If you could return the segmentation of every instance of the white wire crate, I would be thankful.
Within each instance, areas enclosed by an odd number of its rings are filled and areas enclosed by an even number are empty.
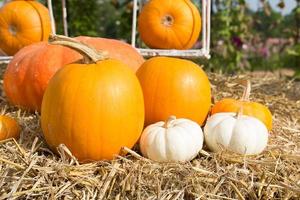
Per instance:
[[[147,1],[148,0],[133,0],[134,2],[133,9],[132,32],[131,42],[132,46],[136,48],[142,55],[146,57],[161,56],[177,57],[190,58],[199,58],[203,57],[209,59],[210,57],[210,51],[211,17],[211,0],[201,0],[202,4],[202,12],[200,12],[202,17],[202,35],[201,40],[202,48],[200,49],[181,50],[169,49],[157,49],[141,48],[137,47],[137,20],[138,14],[141,10],[143,6]]]
[[[201,40],[202,48],[200,49],[179,50],[173,49],[159,49],[139,48],[136,41],[137,39],[137,21],[138,13],[141,9],[143,5],[148,1],[146,0],[133,0],[133,9],[132,30],[131,43],[133,47],[137,49],[142,55],[146,57],[161,56],[177,57],[190,58],[205,58],[210,59],[210,45],[211,23],[211,0],[200,0],[202,4],[201,17],[202,15],[202,35]],[[67,11],[66,4],[65,0],[61,0],[62,6],[64,33],[66,35],[68,35],[67,28],[68,24],[67,19]],[[53,15],[52,0],[47,0],[47,5],[49,10],[51,22],[52,33],[55,34],[56,32],[55,24],[55,20]],[[11,56],[0,56],[0,62],[8,63],[12,58]]]

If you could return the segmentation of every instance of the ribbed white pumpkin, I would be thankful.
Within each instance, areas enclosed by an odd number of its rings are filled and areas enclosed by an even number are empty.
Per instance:
[[[154,124],[150,125],[144,130],[140,139],[140,146],[143,156],[151,159],[155,161],[163,162],[172,161],[178,161],[182,162],[189,161],[195,157],[202,148],[203,144],[203,133],[201,127],[197,123],[187,119],[177,119],[172,116],[165,122],[161,121]]]
[[[217,113],[208,118],[207,122],[204,128],[205,141],[208,147],[212,152],[217,152],[223,149],[221,148],[226,148],[232,151],[240,154],[249,155],[259,154],[266,148],[268,140],[268,131],[265,125],[259,120],[253,117],[238,114],[234,113]]]

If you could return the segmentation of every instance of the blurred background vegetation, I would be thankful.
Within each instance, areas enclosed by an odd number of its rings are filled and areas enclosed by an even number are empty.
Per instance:
[[[197,62],[204,64],[207,69],[213,71],[219,71],[229,73],[246,70],[273,70],[281,68],[291,68],[300,71],[300,0],[295,0],[296,6],[292,11],[284,15],[279,10],[286,8],[286,0],[280,0],[277,6],[279,11],[270,5],[271,0],[259,0],[259,9],[255,10],[251,10],[245,0],[212,0],[213,7],[212,14],[212,43],[211,45],[212,57],[209,61],[203,60],[197,60]],[[121,39],[129,43],[131,36],[132,14],[133,0],[66,0],[68,13],[68,31],[70,36],[86,35]],[[57,33],[63,34],[62,15],[61,0],[53,0],[55,18],[57,25]],[[200,38],[195,47],[197,48],[201,47]],[[195,1],[198,7],[200,0]],[[46,0],[41,0],[42,3],[46,4]]]

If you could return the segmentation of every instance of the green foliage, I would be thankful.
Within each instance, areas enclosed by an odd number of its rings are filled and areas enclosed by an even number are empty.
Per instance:
[[[115,38],[121,39],[129,41],[130,37],[131,23],[131,17],[132,13],[131,8],[127,5],[132,1],[128,0],[113,1],[109,0],[91,0],[87,1],[77,0],[67,0],[68,20],[68,31],[71,36],[85,35],[92,36]],[[53,0],[54,9],[54,13],[57,24],[57,32],[63,35],[63,30],[61,6],[61,0]]]
[[[253,32],[260,35],[263,39],[265,39],[271,37],[276,37],[283,34],[283,29],[285,26],[283,23],[284,17],[279,13],[275,11],[271,8],[270,7],[268,12],[267,14],[264,10],[260,10],[253,14],[254,21]]]
[[[209,64],[209,68],[214,70],[219,69],[226,72],[230,72],[234,71],[239,67],[246,68],[248,62],[245,62],[244,55],[242,51],[243,42],[248,40],[251,36],[248,27],[249,22],[250,24],[250,17],[246,13],[247,9],[246,6],[246,2],[243,0],[219,0],[215,2],[215,9],[212,18],[212,58]]]

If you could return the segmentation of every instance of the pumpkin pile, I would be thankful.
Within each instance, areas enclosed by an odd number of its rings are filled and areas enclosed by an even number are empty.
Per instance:
[[[5,40],[9,44],[4,44],[0,48],[9,54],[16,53],[6,70],[4,77],[4,90],[9,102],[24,109],[41,112],[41,124],[44,138],[50,148],[55,152],[60,145],[64,144],[80,162],[88,162],[97,160],[112,159],[121,152],[122,147],[132,148],[138,142],[142,154],[146,157],[159,162],[172,161],[186,162],[196,157],[204,144],[213,152],[218,152],[224,149],[243,155],[259,154],[267,147],[268,135],[272,128],[272,114],[266,106],[249,100],[251,86],[250,81],[246,81],[244,94],[240,100],[224,99],[212,105],[211,85],[207,75],[201,67],[192,61],[183,59],[157,56],[146,60],[131,46],[123,42],[116,40],[83,36],[72,38],[56,35],[50,36],[49,42],[42,41],[31,44],[14,41],[14,37],[5,35],[11,39],[2,39],[1,34],[15,34],[9,26],[6,32],[0,31],[0,42]],[[201,17],[196,8],[190,1],[182,0],[170,1],[152,0],[146,4],[139,17],[139,29],[142,39],[150,48],[187,49],[192,47],[198,38],[201,25]],[[0,139],[18,136],[20,130],[17,124],[10,119],[2,116],[3,125],[1,126]],[[23,11],[23,6],[30,6],[37,12],[39,3],[31,1],[17,1],[15,5]],[[0,10],[0,26],[4,24],[5,14],[10,7],[10,2]],[[50,28],[40,31],[42,40],[48,37]],[[42,24],[49,24],[40,18]]]

